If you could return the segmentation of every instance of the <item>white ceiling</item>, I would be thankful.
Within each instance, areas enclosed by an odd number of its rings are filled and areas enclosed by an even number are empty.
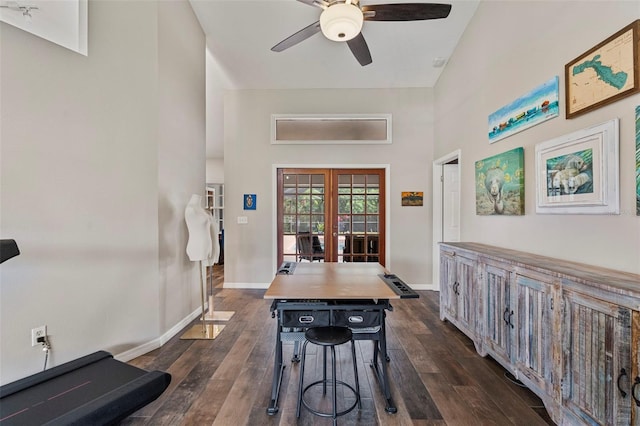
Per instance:
[[[480,0],[434,0],[438,2],[452,4],[451,12],[447,19],[403,22],[385,22],[365,21],[362,32],[370,49],[373,63],[364,67],[360,66],[344,42],[334,42],[327,39],[320,33],[282,52],[271,52],[271,47],[294,33],[318,20],[322,10],[294,0],[189,0],[207,37],[208,59],[208,87],[209,96],[225,89],[268,89],[433,87],[443,69],[433,66],[434,57],[448,60],[476,9]],[[222,149],[221,132],[207,131],[207,157],[220,157]],[[221,96],[216,96],[214,101],[209,100],[207,116],[215,120],[222,119]],[[362,5],[389,3],[421,3],[414,0],[361,0]],[[208,121],[207,127],[215,125]]]

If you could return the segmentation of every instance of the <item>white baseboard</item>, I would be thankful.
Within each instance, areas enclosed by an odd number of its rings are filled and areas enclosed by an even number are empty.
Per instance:
[[[198,306],[198,308],[162,335],[153,340],[114,356],[114,358],[122,362],[126,362],[143,355],[162,346],[173,337],[177,334],[194,320],[202,315],[202,308]],[[205,311],[208,305],[205,303]]]
[[[223,288],[228,289],[266,289],[269,287],[270,283],[240,283],[234,282],[232,283],[226,282],[223,283]]]
[[[439,291],[439,287],[437,285],[431,284],[410,284],[410,286],[413,290],[420,291],[426,290],[435,291]]]

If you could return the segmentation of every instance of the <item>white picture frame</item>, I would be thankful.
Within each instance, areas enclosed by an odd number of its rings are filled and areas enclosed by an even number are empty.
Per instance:
[[[83,55],[88,57],[88,0],[65,0],[61,1],[41,0],[27,0],[23,1],[7,0],[0,2],[0,21],[8,24]]]
[[[574,132],[536,145],[535,150],[536,190],[536,214],[620,214],[619,189],[619,122],[617,118],[607,122]]]

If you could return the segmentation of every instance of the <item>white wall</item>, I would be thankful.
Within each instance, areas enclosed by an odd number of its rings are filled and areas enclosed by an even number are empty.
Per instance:
[[[188,233],[184,217],[185,207],[193,193],[205,196],[205,143],[206,139],[205,96],[205,40],[203,32],[188,1],[158,1],[158,14],[159,116],[158,160],[159,276],[161,317],[160,328],[163,332],[180,322],[194,307],[201,306],[200,277],[200,265],[188,259],[185,252]]]
[[[629,1],[491,1],[481,3],[473,19],[435,88],[435,159],[457,149],[462,149],[461,226],[461,240],[481,242],[640,274],[640,218],[635,215],[634,110],[640,102],[638,94],[570,120],[564,119],[564,68],[565,64],[640,17],[640,3]],[[620,117],[620,215],[539,215],[535,213],[535,180],[534,169],[536,144],[615,118]],[[476,216],[475,209],[474,164],[478,160],[521,146],[525,149],[525,216]],[[560,116],[493,144],[488,143],[488,115],[556,75],[560,77]]]
[[[411,284],[431,284],[431,230],[430,165],[432,161],[433,132],[432,91],[428,89],[362,89],[358,90],[252,90],[227,92],[225,98],[225,138],[224,161],[225,193],[225,286],[265,287],[271,282],[275,268],[276,242],[274,238],[275,208],[274,165],[390,165],[390,179],[387,183],[391,209],[387,224],[390,229],[390,254],[386,264]],[[391,113],[393,117],[393,143],[389,145],[270,145],[270,115],[284,113]],[[401,191],[425,191],[425,203],[424,207],[401,207]],[[257,211],[242,211],[244,193],[257,194]],[[248,225],[238,225],[236,218],[241,215],[248,217]]]
[[[194,48],[204,52],[204,40],[187,2],[93,1],[89,3],[89,56],[85,57],[0,22],[0,87],[2,92],[0,145],[0,238],[16,238],[22,254],[0,266],[0,383],[6,383],[43,369],[43,351],[30,345],[30,328],[47,324],[53,348],[50,366],[102,349],[118,354],[157,340],[179,318],[186,318],[198,305],[181,294],[199,288],[192,265],[185,261],[186,255],[170,247],[186,245],[182,216],[187,194],[204,186],[204,164],[194,168],[195,156],[204,153],[204,58],[192,62]],[[188,89],[172,106],[168,97]],[[179,120],[183,107],[196,117]],[[166,164],[170,155],[184,150],[190,151]],[[179,294],[177,308],[165,301]],[[168,68],[171,60],[180,60],[180,67]],[[201,79],[200,83],[182,83],[191,79]],[[161,269],[159,262],[172,265]],[[174,123],[166,123],[168,117],[174,117]],[[177,54],[186,45],[189,51]]]
[[[224,183],[224,158],[206,158],[206,183]]]

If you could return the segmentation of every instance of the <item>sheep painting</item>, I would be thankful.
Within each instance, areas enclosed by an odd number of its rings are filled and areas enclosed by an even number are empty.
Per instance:
[[[524,215],[524,150],[520,147],[476,162],[475,174],[476,178],[476,214],[481,215]]]
[[[587,149],[585,150],[576,152],[556,157],[546,160],[547,180],[547,196],[552,197],[579,194],[593,193],[593,180],[592,165],[593,149]]]

